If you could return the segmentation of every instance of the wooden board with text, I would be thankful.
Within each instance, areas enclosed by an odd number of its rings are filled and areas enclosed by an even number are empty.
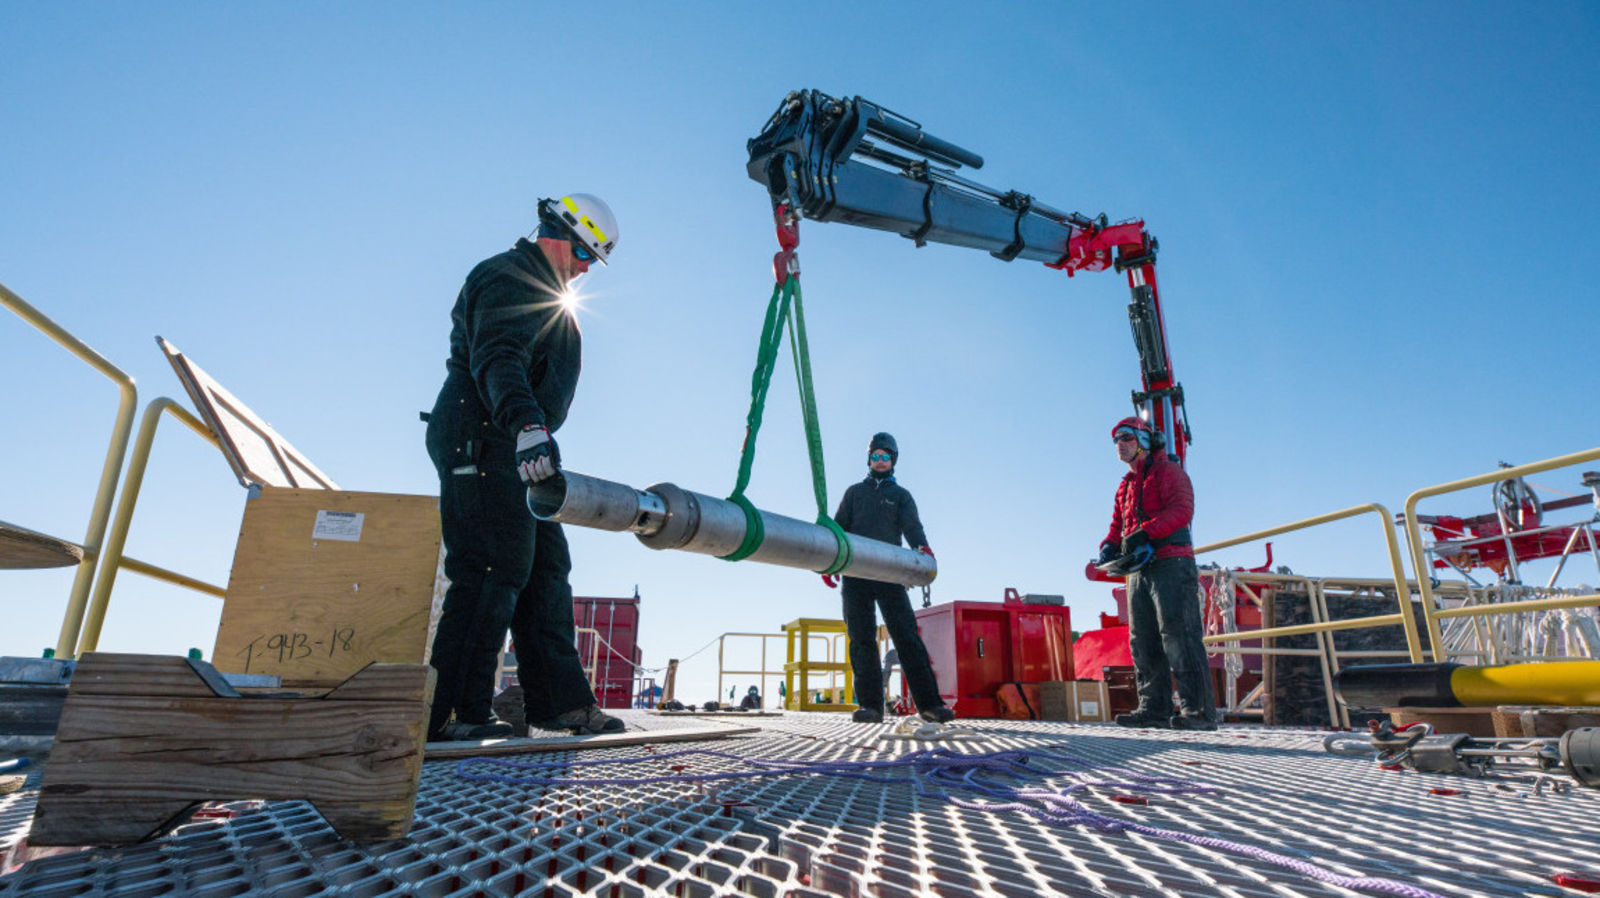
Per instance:
[[[212,660],[218,669],[232,673],[279,674],[287,687],[338,683],[373,662],[423,663],[425,655],[440,543],[437,497],[312,489],[264,488],[246,506]]]

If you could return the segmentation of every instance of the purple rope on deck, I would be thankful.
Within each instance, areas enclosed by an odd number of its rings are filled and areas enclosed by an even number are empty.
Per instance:
[[[1086,826],[1105,833],[1129,832],[1250,857],[1344,889],[1414,898],[1443,898],[1435,893],[1403,882],[1379,878],[1345,876],[1303,860],[1242,843],[1131,822],[1094,811],[1081,803],[1073,794],[1095,787],[1135,790],[1155,794],[1204,794],[1221,790],[1178,779],[1150,776],[1122,770],[1100,770],[1125,779],[1089,779],[1092,764],[1074,756],[1046,750],[1008,750],[966,755],[940,746],[885,760],[819,761],[750,758],[708,749],[687,749],[632,758],[534,762],[485,757],[465,759],[456,766],[457,776],[467,781],[524,786],[635,786],[665,783],[698,783],[776,776],[814,775],[862,779],[885,784],[909,784],[921,795],[983,812],[1013,811],[1057,827]],[[543,773],[587,767],[615,767],[640,764],[659,765],[673,759],[693,756],[710,757],[747,765],[746,770],[693,774],[678,772],[640,776],[581,778]],[[1052,775],[1068,775],[1078,780],[1060,789],[1020,786],[1017,782]],[[1035,757],[1077,770],[1042,768],[1029,763]],[[474,767],[504,768],[518,773],[481,772]],[[969,792],[975,797],[962,797],[957,791]]]

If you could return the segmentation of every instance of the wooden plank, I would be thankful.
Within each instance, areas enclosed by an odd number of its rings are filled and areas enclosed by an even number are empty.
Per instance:
[[[269,488],[247,503],[212,660],[223,671],[282,675],[285,686],[333,685],[373,662],[421,663],[425,656],[440,542],[437,498],[428,496]]]
[[[778,710],[739,710],[735,709],[706,711],[702,709],[689,709],[680,711],[661,710],[657,709],[648,711],[651,716],[670,717],[725,717],[729,718],[746,717],[779,717],[784,716],[785,712]]]
[[[38,532],[0,521],[0,569],[39,569],[75,566],[82,562],[83,550],[75,544]]]
[[[1445,734],[1463,733],[1475,737],[1491,738],[1495,736],[1492,708],[1468,707],[1442,708],[1417,707],[1382,708],[1396,727],[1420,722],[1431,724],[1436,733]]]
[[[713,727],[699,727],[691,729],[641,731],[583,736],[560,736],[482,740],[471,742],[431,742],[426,744],[426,756],[428,760],[512,754],[572,751],[650,744],[712,740],[761,733],[760,728],[724,725]]]
[[[108,696],[157,694],[169,697],[214,698],[219,696],[195,671],[185,658],[123,653],[89,652],[80,659],[69,685],[69,697],[80,695],[103,695]]]
[[[303,487],[336,490],[338,486],[242,402],[169,342],[158,336],[156,342],[168,359],[203,420],[217,436],[224,455],[243,486]]]
[[[375,665],[323,698],[281,695],[216,697],[186,659],[89,653],[80,663],[78,674],[94,673],[86,691],[72,682],[42,783],[30,843],[41,845],[119,844],[147,838],[182,820],[198,802],[241,799],[308,800],[320,809],[342,837],[360,840],[398,838],[410,828],[421,770],[424,723],[434,672],[423,665]],[[173,688],[179,668],[203,688]]]

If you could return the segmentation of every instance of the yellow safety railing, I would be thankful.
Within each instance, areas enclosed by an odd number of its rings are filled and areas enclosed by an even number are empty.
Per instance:
[[[574,640],[575,644],[580,642],[582,636],[588,634],[591,638],[589,644],[589,658],[587,663],[583,663],[580,658],[580,667],[587,676],[592,691],[598,687],[598,663],[601,640],[598,630],[592,628],[574,627]]]
[[[116,384],[120,393],[119,404],[85,536],[82,544],[83,558],[77,569],[55,651],[58,657],[70,658],[77,643],[91,587],[111,512],[112,501],[127,448],[137,401],[137,392],[132,377],[0,283],[0,303]]]
[[[785,673],[784,669],[770,670],[767,665],[767,639],[787,640],[787,634],[728,632],[718,636],[718,676],[717,695],[720,702],[726,676],[756,676],[760,678],[760,690],[765,708],[768,695],[766,684],[768,676],[784,683]],[[726,642],[729,637],[750,638],[760,638],[760,668],[755,670],[730,669],[726,667]],[[842,634],[835,634],[830,638],[827,633],[809,634],[810,640],[823,640],[827,660],[831,663],[841,652]],[[835,675],[829,678],[829,689],[833,689],[837,681]],[[781,702],[773,707],[784,707]]]
[[[1313,623],[1248,631],[1247,635],[1223,633],[1202,637],[1205,643],[1237,642],[1243,639],[1256,639],[1400,624],[1404,631],[1410,658],[1415,664],[1422,661],[1423,653],[1415,621],[1409,611],[1410,591],[1390,513],[1382,504],[1368,503],[1197,547],[1194,551],[1197,555],[1365,514],[1378,515],[1391,570],[1399,609],[1396,613],[1335,621],[1325,620]]]
[[[1501,469],[1488,473],[1418,490],[1408,496],[1404,508],[1404,525],[1414,568],[1418,575],[1427,629],[1432,645],[1442,645],[1439,619],[1594,606],[1600,603],[1600,594],[1568,596],[1494,604],[1468,605],[1450,609],[1436,609],[1433,588],[1427,574],[1427,567],[1416,508],[1422,499],[1600,459],[1600,447],[1524,465]]]
[[[137,437],[134,442],[116,511],[102,555],[102,565],[88,605],[81,636],[76,647],[76,655],[96,650],[110,596],[119,568],[124,565],[136,569],[123,556],[128,531],[141,488],[157,429],[162,413],[170,414],[220,450],[220,441],[209,427],[169,397],[158,397],[146,407]],[[140,563],[139,570],[153,578],[225,598],[225,589],[150,565]]]
[[[1263,597],[1251,586],[1276,587],[1295,585],[1304,589],[1308,599],[1308,610],[1315,626],[1328,620],[1326,606],[1314,581],[1307,577],[1260,572],[1219,570],[1201,572],[1201,579],[1222,578],[1222,589],[1239,588],[1259,607],[1265,608]],[[1224,654],[1316,657],[1319,662],[1328,699],[1330,719],[1337,719],[1338,715],[1331,688],[1332,678],[1335,668],[1331,667],[1332,644],[1331,633],[1316,631],[1317,648],[1288,648],[1273,646],[1248,647],[1240,645],[1215,646],[1210,650]],[[1265,678],[1242,700],[1235,700],[1236,681],[1230,677],[1225,684],[1226,708],[1231,713],[1240,713],[1265,690]],[[1261,630],[1237,631],[1215,635],[1220,638],[1201,637],[1203,642],[1236,642],[1256,639]],[[1293,627],[1275,628],[1288,631]]]

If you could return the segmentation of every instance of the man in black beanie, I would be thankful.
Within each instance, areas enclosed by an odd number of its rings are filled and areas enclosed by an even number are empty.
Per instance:
[[[884,716],[884,685],[877,638],[877,610],[881,608],[884,623],[896,648],[920,716],[929,722],[946,723],[955,716],[942,700],[925,645],[917,632],[916,619],[906,590],[902,585],[844,576],[842,602],[858,705],[852,720],[865,723],[880,723]],[[932,557],[912,494],[897,483],[893,472],[898,458],[898,446],[890,433],[878,432],[869,443],[869,475],[847,489],[833,518],[848,533],[899,546],[903,537],[911,547]],[[837,587],[840,577],[823,574],[824,584]]]

